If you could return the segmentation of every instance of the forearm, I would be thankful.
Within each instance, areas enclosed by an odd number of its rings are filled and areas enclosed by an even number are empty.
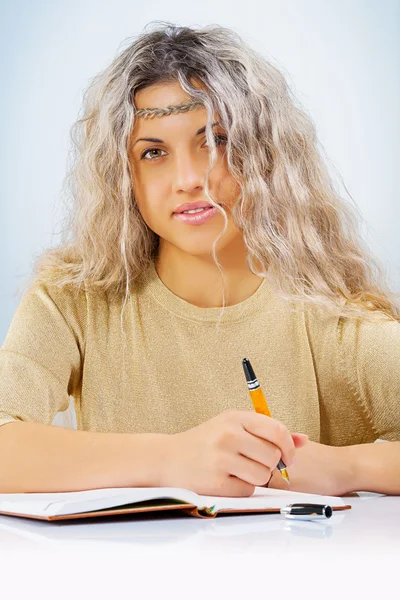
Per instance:
[[[290,482],[290,488],[294,491],[339,496],[358,491],[369,491],[395,495],[400,494],[400,442],[393,442],[344,446],[330,446],[310,441],[297,451],[295,464],[289,468]],[[290,489],[277,470],[275,470],[269,486],[277,488]]]
[[[368,491],[396,495],[400,495],[400,442],[388,442],[384,443],[364,444],[345,447],[344,449],[347,455],[347,459],[351,465],[353,474],[352,491]]]
[[[80,490],[110,487],[138,487],[157,486],[162,466],[164,443],[167,436],[156,434],[129,434],[86,432],[28,422],[10,422],[0,427],[0,493],[47,492],[76,491]]]

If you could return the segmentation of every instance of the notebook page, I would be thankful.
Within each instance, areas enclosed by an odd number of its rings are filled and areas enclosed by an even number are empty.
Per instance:
[[[27,515],[48,517],[73,514],[98,510],[151,500],[170,498],[191,504],[197,505],[198,496],[194,492],[178,488],[105,488],[103,489],[89,490],[72,492],[50,493],[0,494],[0,511]]]
[[[233,498],[217,496],[201,496],[191,491],[179,488],[106,488],[103,489],[56,493],[0,494],[0,512],[5,512],[44,517],[67,515],[98,510],[151,500],[164,499],[169,498],[196,505],[200,508],[213,508],[213,512],[223,509],[239,509],[280,508],[292,502],[313,502],[334,505],[343,505],[344,501],[340,498],[313,495],[269,488],[256,488],[254,493],[251,497],[239,498]]]
[[[339,497],[327,496],[295,492],[288,490],[280,490],[269,488],[256,487],[252,497],[236,498],[212,496],[199,496],[205,507],[213,507],[212,513],[225,509],[239,509],[284,508],[287,504],[303,502],[322,504],[327,504],[331,506],[341,506],[345,504],[344,500]],[[200,507],[200,501],[199,499],[198,504]]]

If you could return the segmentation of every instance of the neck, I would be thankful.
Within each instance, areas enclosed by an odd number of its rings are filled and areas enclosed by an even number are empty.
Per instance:
[[[264,279],[252,273],[249,268],[246,261],[247,251],[242,240],[238,240],[233,249],[232,244],[217,256],[223,270],[224,280],[222,280],[220,271],[211,256],[194,256],[183,252],[174,246],[160,244],[160,249],[155,264],[158,275],[164,284],[175,294],[189,303],[204,308],[221,307],[223,302],[223,295],[225,295],[225,306],[238,304],[254,294]]]

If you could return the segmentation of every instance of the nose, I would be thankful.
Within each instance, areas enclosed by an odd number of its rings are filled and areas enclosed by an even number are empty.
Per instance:
[[[206,171],[206,167],[202,163],[201,159],[187,151],[181,153],[175,157],[173,179],[172,187],[174,192],[182,192],[191,193],[202,190]]]

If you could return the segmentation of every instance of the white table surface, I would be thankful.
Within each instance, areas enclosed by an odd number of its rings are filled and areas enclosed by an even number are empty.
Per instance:
[[[209,520],[183,516],[125,518],[77,521],[68,523],[51,523],[8,517],[0,515],[0,584],[6,583],[7,599],[27,597],[34,591],[40,593],[37,597],[96,598],[248,598],[249,594],[265,598],[374,598],[388,593],[393,598],[400,598],[400,498],[366,494],[362,497],[345,498],[353,509],[334,515],[330,520],[315,522],[289,521],[278,515],[252,515],[217,517]]]

